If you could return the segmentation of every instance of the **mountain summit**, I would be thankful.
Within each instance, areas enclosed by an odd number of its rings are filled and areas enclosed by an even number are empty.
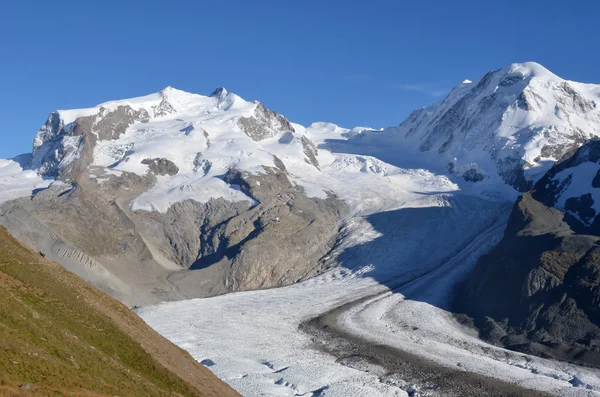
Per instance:
[[[519,190],[527,190],[558,160],[570,150],[579,147],[587,140],[599,134],[600,128],[600,85],[586,84],[563,80],[536,62],[517,63],[489,73],[477,80],[463,82],[453,89],[445,99],[432,105],[416,110],[400,125],[381,132],[374,132],[356,137],[373,145],[392,145],[404,152],[406,147],[413,152],[432,153],[431,160],[447,167],[450,172],[474,181],[500,176],[501,180]]]

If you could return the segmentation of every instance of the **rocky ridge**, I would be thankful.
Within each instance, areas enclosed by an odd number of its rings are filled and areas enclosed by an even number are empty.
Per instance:
[[[598,305],[600,300],[600,237],[595,219],[594,200],[598,186],[595,176],[600,168],[600,141],[592,140],[554,166],[535,186],[531,192],[524,193],[515,204],[502,241],[488,254],[482,258],[459,291],[455,300],[456,309],[472,315],[483,339],[512,349],[553,358],[596,366],[600,366],[600,319]]]

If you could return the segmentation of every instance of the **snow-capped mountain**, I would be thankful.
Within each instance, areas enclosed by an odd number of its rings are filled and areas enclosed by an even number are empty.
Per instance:
[[[187,93],[169,87],[158,93],[142,97],[108,102],[92,108],[54,112],[36,135],[28,171],[22,171],[23,160],[6,162],[3,176],[13,187],[0,215],[0,220],[13,234],[120,299],[133,304],[150,301],[217,294],[233,290],[250,289],[289,284],[320,272],[319,261],[334,244],[339,220],[347,211],[347,205],[332,193],[332,185],[354,193],[358,202],[363,195],[348,177],[337,178],[322,169],[339,161],[333,154],[317,149],[310,136],[330,135],[326,126],[305,128],[256,102],[249,102],[221,88],[206,96]],[[369,174],[369,170],[351,169],[350,174]],[[184,277],[177,273],[185,269],[191,270]],[[32,195],[22,200],[9,200]]]
[[[36,135],[30,167],[46,178],[70,179],[91,165],[101,166],[114,172],[132,172],[141,176],[149,172],[161,177],[161,182],[133,204],[134,208],[165,211],[173,203],[190,198],[203,202],[210,198],[225,197],[234,200],[250,199],[215,176],[224,175],[232,166],[253,173],[262,171],[262,166],[275,167],[275,158],[282,160],[297,181],[304,179],[306,189],[323,198],[327,189],[313,183],[320,174],[320,161],[327,165],[335,160],[325,151],[318,151],[315,145],[332,149],[331,142],[343,141],[345,146],[352,145],[351,153],[373,155],[399,166],[409,157],[423,158],[417,166],[459,176],[470,182],[492,180],[492,189],[498,178],[520,191],[528,189],[563,155],[600,132],[600,86],[563,80],[536,63],[511,64],[474,81],[466,80],[453,89],[445,99],[430,106],[416,110],[399,126],[377,131],[359,127],[349,130],[327,123],[315,123],[307,129],[266,108],[258,102],[248,102],[221,87],[209,96],[191,94],[168,87],[160,92],[142,97],[105,103],[92,108],[54,112]]]
[[[234,168],[250,172],[261,172],[263,166],[276,167],[277,156],[283,157],[285,163],[301,162],[300,166],[319,168],[316,147],[305,134],[297,133],[291,123],[281,115],[266,108],[258,102],[248,102],[221,87],[208,97],[184,92],[168,87],[161,92],[143,97],[105,103],[93,108],[53,112],[35,137],[30,166],[43,176],[69,181],[92,166],[99,166],[114,172],[129,172],[142,176],[151,173],[161,178],[156,187],[134,203],[134,208],[155,209],[165,212],[172,203],[192,198],[203,203],[210,198],[223,197],[233,201],[252,200],[237,189],[231,188],[219,176]]]
[[[446,166],[451,173],[460,174],[468,181],[478,181],[499,175],[503,181],[521,191],[528,189],[558,160],[568,151],[581,145],[587,140],[600,134],[600,85],[584,84],[562,79],[535,62],[513,64],[489,73],[474,81],[466,80],[453,89],[445,99],[430,106],[416,110],[400,125],[386,130],[360,134],[353,138],[370,145],[395,147],[401,157],[409,153],[431,153],[428,159],[431,163]]]
[[[29,155],[21,156],[11,160],[0,159],[0,186],[2,190],[0,196],[0,203],[21,197],[27,196],[37,189],[46,188],[51,182],[51,180],[44,180],[35,170],[23,169],[28,167],[26,164],[29,160]]]
[[[54,111],[37,133],[30,158],[1,162],[0,222],[21,239],[124,301],[139,303],[290,284],[312,276],[331,266],[326,257],[340,236],[340,221],[348,216],[367,215],[400,207],[429,193],[463,192],[476,195],[484,191],[486,197],[515,198],[517,189],[525,189],[565,153],[600,132],[599,110],[600,86],[564,81],[536,63],[513,64],[476,80],[461,83],[442,101],[414,112],[399,126],[381,130],[360,127],[349,129],[322,122],[303,127],[256,101],[247,101],[221,87],[208,96],[187,93],[170,87],[152,95],[108,102],[91,108]]]

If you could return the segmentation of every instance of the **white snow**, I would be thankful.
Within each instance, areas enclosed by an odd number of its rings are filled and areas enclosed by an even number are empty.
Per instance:
[[[306,128],[293,123],[294,132],[288,131],[259,142],[253,140],[243,132],[237,122],[238,118],[251,116],[257,105],[225,91],[216,98],[180,94],[177,113],[172,116],[133,125],[119,139],[99,142],[94,151],[94,164],[112,169],[144,175],[148,172],[148,166],[141,163],[144,159],[165,158],[174,162],[180,170],[175,176],[160,176],[155,186],[131,202],[132,209],[166,212],[172,204],[188,199],[206,203],[211,198],[222,197],[232,201],[247,201],[249,206],[255,204],[253,199],[241,192],[237,186],[230,185],[223,181],[223,176],[231,167],[257,174],[265,171],[263,166],[274,167],[274,155],[283,161],[293,182],[303,187],[308,196],[324,198],[332,192],[345,199],[357,212],[370,200],[379,202],[379,210],[393,208],[398,205],[397,196],[412,184],[409,174],[418,173],[422,182],[434,176],[430,172],[420,168],[402,170],[368,155],[355,155],[328,150],[328,142],[334,140],[347,145],[355,145],[348,139],[361,134],[367,128],[359,127],[349,130],[330,123],[315,123]],[[302,137],[310,139],[316,145],[323,145],[326,149],[319,149],[317,154],[320,170],[306,162]],[[442,177],[444,191],[458,190],[457,185]],[[199,153],[208,170],[194,163]],[[126,103],[145,104],[144,100],[130,100]],[[363,150],[358,143],[356,153]],[[428,190],[427,183],[422,188]]]
[[[353,283],[341,274],[337,281],[327,281],[324,277],[289,288],[226,295],[215,298],[185,301],[142,309],[137,313],[154,328],[179,346],[187,350],[199,361],[210,359],[216,364],[209,369],[245,396],[291,396],[302,395],[311,396],[312,392],[327,387],[327,396],[407,396],[400,390],[380,383],[376,374],[369,374],[336,364],[336,359],[316,349],[308,336],[298,331],[298,325],[304,319],[335,307],[337,303],[347,300],[349,293],[365,293],[377,287],[376,283],[365,279]]]
[[[510,205],[489,201],[460,193],[427,194],[407,191],[398,201],[407,200],[399,209],[350,218],[342,231],[346,237],[334,254],[339,254],[344,267],[299,284],[283,288],[230,294],[212,298],[169,303],[140,309],[138,314],[156,330],[181,347],[189,351],[198,361],[212,360],[215,364],[209,368],[245,396],[281,396],[308,395],[325,387],[325,396],[374,396],[407,395],[405,388],[381,382],[382,369],[377,367],[359,370],[336,363],[335,358],[318,350],[319,343],[297,328],[301,323],[350,301],[375,294],[379,295],[356,306],[341,317],[340,323],[345,329],[372,341],[391,345],[454,368],[485,374],[516,384],[565,396],[593,395],[587,387],[573,387],[572,379],[579,379],[591,388],[600,387],[599,371],[511,352],[488,345],[460,327],[443,308],[451,286],[466,273],[480,255],[495,244],[501,237]],[[391,293],[387,286],[392,280],[395,285],[408,283]]]
[[[360,297],[388,290],[381,283],[386,276],[420,274],[436,264],[448,247],[455,244],[490,222],[478,215],[478,210],[487,210],[491,214],[497,213],[498,205],[475,199],[465,206],[458,202],[452,207],[453,199],[442,195],[432,195],[417,191],[399,192],[398,202],[406,201],[406,209],[373,215],[377,220],[360,217],[349,219],[344,232],[348,236],[340,248],[340,253],[356,250],[347,266],[306,282],[285,288],[224,295],[219,297],[170,303],[140,309],[138,314],[155,329],[181,347],[187,350],[199,361],[210,359],[216,364],[209,368],[244,395],[289,396],[305,394],[309,397],[313,391],[326,388],[325,396],[405,396],[407,392],[395,386],[383,384],[379,381],[377,371],[369,373],[345,367],[335,362],[335,358],[317,350],[310,337],[298,330],[298,326],[305,320]],[[462,234],[456,233],[442,241],[432,255],[425,253],[418,255],[419,243],[444,230],[436,209],[449,212],[449,217],[463,218]],[[372,214],[376,206],[365,211]],[[416,177],[413,185],[421,185]],[[377,244],[372,249],[367,244]],[[413,221],[419,224],[409,227]]]
[[[489,178],[495,179],[495,183],[502,183],[498,175],[510,169],[516,162],[525,161],[525,177],[536,182],[565,151],[542,150],[546,147],[569,147],[580,137],[589,138],[600,135],[600,113],[597,106],[600,92],[600,85],[578,83],[561,79],[537,63],[530,62],[521,64],[513,64],[485,76],[468,84],[463,83],[454,88],[446,98],[439,102],[415,111],[399,126],[380,131],[364,131],[351,139],[365,146],[384,147],[402,153],[416,153],[430,164],[444,167],[451,162],[458,166],[476,165]]]
[[[101,108],[108,110],[114,110],[121,106],[129,106],[136,110],[144,109],[148,111],[151,117],[153,116],[153,107],[159,105],[165,98],[176,111],[183,113],[193,111],[193,106],[205,106],[215,101],[212,98],[175,89],[171,87],[167,87],[160,92],[144,96],[121,100],[109,101],[90,108],[67,110],[59,110],[58,112],[65,125],[71,123],[80,117],[90,116],[99,113]]]
[[[324,139],[351,131],[326,123],[315,124],[307,129],[297,124],[292,125],[297,132],[283,132],[277,136],[257,142],[246,135],[237,123],[240,117],[251,117],[257,105],[257,102],[248,102],[235,95],[224,91],[217,97],[204,97],[173,90],[177,95],[177,113],[169,117],[165,117],[145,123],[138,123],[129,128],[125,134],[115,140],[99,141],[94,151],[94,164],[117,170],[143,175],[148,172],[148,166],[141,163],[144,159],[163,158],[171,160],[180,169],[176,176],[161,176],[153,188],[139,196],[131,205],[134,210],[156,210],[164,213],[174,203],[189,199],[204,203],[213,198],[222,197],[232,201],[247,201],[250,206],[255,202],[240,191],[238,187],[223,182],[223,176],[231,167],[255,174],[265,172],[264,166],[274,167],[274,155],[282,160],[291,175],[291,180],[304,187],[309,196],[326,197],[327,193],[341,187],[339,181],[328,175],[328,167],[336,162],[336,156],[324,150],[319,150],[317,158],[323,169],[319,170],[305,161],[304,147],[301,141],[301,137]],[[158,100],[152,96],[139,99],[113,102],[103,105],[114,107],[122,103],[146,107]],[[199,155],[206,168],[194,163]],[[331,171],[339,175],[340,168],[337,164]],[[175,95],[169,94],[170,102]]]
[[[52,182],[52,180],[45,180],[38,175],[36,171],[23,169],[22,164],[27,161],[25,157],[21,157],[18,161],[12,160],[0,159],[0,205],[7,201],[22,197],[30,196],[35,189],[40,189],[48,187]]]

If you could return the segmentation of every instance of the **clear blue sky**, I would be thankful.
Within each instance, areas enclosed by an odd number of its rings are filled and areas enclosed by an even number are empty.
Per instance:
[[[0,79],[2,90],[0,97],[0,159],[29,151],[35,133],[52,110],[91,106],[104,101],[141,95],[158,91],[168,85],[187,91],[208,94],[217,86],[223,86],[247,99],[257,99],[296,122],[330,121],[348,127],[359,125],[380,127],[398,124],[412,110],[440,99],[442,94],[464,79],[477,77],[513,62],[538,61],[563,78],[600,84],[600,55],[597,30],[600,2],[594,1],[391,1],[260,1],[33,1],[21,0],[4,3],[0,12]]]

